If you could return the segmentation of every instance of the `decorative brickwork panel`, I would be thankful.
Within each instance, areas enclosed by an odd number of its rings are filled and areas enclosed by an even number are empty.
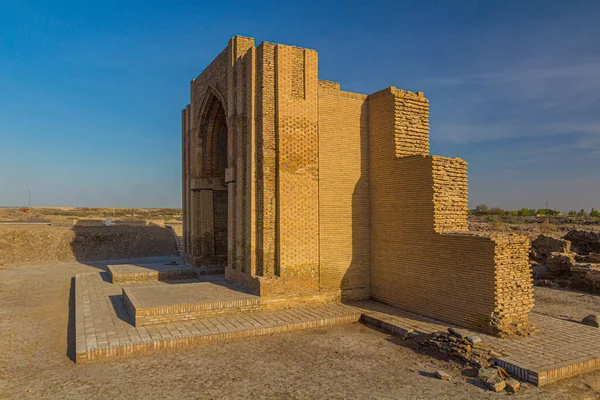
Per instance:
[[[279,270],[277,275],[284,277],[293,276],[307,281],[307,285],[312,285],[312,281],[318,281],[318,233],[318,167],[318,75],[317,53],[313,51],[289,46],[276,45],[276,59],[277,105],[276,109],[277,121],[278,189],[279,216],[278,220],[279,258]],[[294,81],[294,72],[300,59],[304,60],[304,84],[306,88],[305,96],[297,97]]]
[[[304,99],[305,97],[305,62],[304,57],[305,53],[302,49],[302,51],[296,51],[292,54],[291,61],[292,73],[291,84],[292,86],[291,91],[291,95],[293,98]]]

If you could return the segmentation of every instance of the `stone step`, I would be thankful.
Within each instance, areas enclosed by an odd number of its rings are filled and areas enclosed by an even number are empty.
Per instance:
[[[244,313],[256,312],[260,310],[260,297],[248,293],[222,280],[214,280],[206,282],[199,282],[176,285],[150,286],[138,286],[124,287],[122,293],[124,305],[135,327],[159,324],[165,324],[174,322],[200,319]]]
[[[108,275],[112,283],[134,283],[173,280],[192,279],[200,276],[211,275],[218,275],[224,273],[224,268],[220,267],[208,268],[198,268],[190,267],[184,264],[173,264],[155,263],[141,265],[131,264],[108,265]]]

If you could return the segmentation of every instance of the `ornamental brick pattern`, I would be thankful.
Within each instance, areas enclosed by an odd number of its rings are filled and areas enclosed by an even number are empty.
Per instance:
[[[318,79],[318,54],[314,50],[265,42],[255,47],[254,39],[236,35],[202,73],[191,82],[190,103],[182,110],[183,199],[183,244],[185,260],[199,268],[213,268],[225,265],[225,278],[261,297],[321,295],[344,300],[374,299],[396,307],[499,336],[527,335],[535,330],[528,317],[533,305],[533,285],[527,257],[528,239],[512,235],[481,236],[467,232],[467,163],[460,159],[429,155],[429,103],[422,92],[411,92],[391,87],[369,95],[343,91],[338,83]]]

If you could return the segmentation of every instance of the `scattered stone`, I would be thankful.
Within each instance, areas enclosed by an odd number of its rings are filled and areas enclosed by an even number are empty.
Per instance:
[[[478,377],[480,380],[487,381],[492,379],[498,377],[498,370],[495,368],[480,368],[478,372]]]
[[[442,380],[446,381],[450,381],[452,378],[449,374],[444,371],[438,370],[436,370],[435,373],[436,377]]]
[[[506,370],[497,366],[489,368],[481,368],[478,372],[478,378],[492,391],[499,392],[505,389],[512,393],[516,392],[520,386],[520,382],[510,377]]]
[[[516,393],[519,389],[521,385],[521,383],[517,380],[513,378],[512,378],[505,380],[506,386],[506,391],[512,393]]]
[[[507,385],[505,381],[499,378],[495,378],[495,379],[488,381],[485,382],[487,387],[491,390],[495,392],[500,392],[504,390],[506,386]]]
[[[599,317],[600,316],[591,314],[583,318],[582,323],[582,324],[593,327],[598,328],[600,327],[599,321]]]
[[[477,336],[467,336],[466,338],[470,343],[474,344],[478,344],[482,342],[481,338]]]
[[[447,332],[437,332],[422,340],[418,343],[452,357],[457,358],[467,364],[470,364],[479,368],[484,368],[492,366],[496,362],[496,358],[491,354],[500,355],[483,345],[480,338],[474,335],[467,336],[468,331],[454,328],[449,328]],[[471,336],[471,340],[467,339]]]
[[[468,331],[464,330],[465,329],[453,328],[448,328],[449,333],[460,339],[464,338],[468,335]]]
[[[493,367],[497,369],[498,375],[501,378],[509,378],[510,376],[507,371],[500,367]]]
[[[500,353],[493,350],[490,351],[490,356],[494,357],[495,358],[500,358],[501,356],[501,354]]]

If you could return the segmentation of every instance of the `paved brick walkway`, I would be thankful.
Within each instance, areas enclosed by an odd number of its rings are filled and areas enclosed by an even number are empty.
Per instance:
[[[472,334],[479,336],[485,344],[503,355],[500,359],[502,366],[515,376],[540,386],[558,380],[600,368],[600,329],[590,327],[531,312],[530,319],[540,331],[535,335],[523,338],[504,339],[473,332]],[[401,336],[409,336],[413,334],[428,334],[438,331],[444,331],[453,325],[394,308],[372,301],[363,301],[351,304],[360,310],[364,321],[376,324]]]
[[[427,334],[445,330],[452,325],[371,301],[356,302],[349,305],[336,304],[267,312],[257,308],[233,310],[245,312],[232,315],[218,316],[202,313],[218,302],[226,308],[239,301],[251,301],[256,297],[233,288],[218,275],[178,281],[159,281],[130,284],[111,284],[107,273],[77,274],[75,281],[76,327],[76,356],[78,362],[125,355],[150,353],[158,350],[308,328],[362,320],[379,326],[397,335],[407,337],[416,334]],[[484,344],[502,354],[498,363],[518,378],[541,386],[551,382],[600,368],[600,329],[590,327],[538,314],[533,313],[529,316],[539,330],[538,334],[525,338],[503,339],[473,332],[482,338]],[[141,308],[169,311],[165,315],[179,314],[184,315],[200,310],[202,315],[195,315],[193,320],[161,321],[153,325],[135,327],[124,302],[123,289],[136,294],[135,300]],[[168,306],[180,307],[180,311],[164,308]]]
[[[104,280],[100,273],[76,274],[75,284],[76,340],[76,362],[83,362],[126,355],[150,353],[163,349],[184,347],[197,344],[216,342],[233,339],[358,321],[361,313],[352,307],[339,304],[281,311],[261,312],[189,321],[181,321],[159,325],[135,327],[126,311],[122,296],[122,286],[108,282],[108,276]],[[154,286],[170,285],[175,282],[154,282],[140,285]],[[199,282],[194,280],[187,283]]]

